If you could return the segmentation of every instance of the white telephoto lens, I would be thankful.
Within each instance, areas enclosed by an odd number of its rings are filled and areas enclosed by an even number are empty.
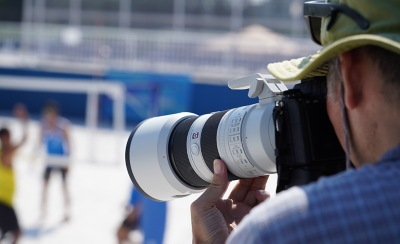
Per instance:
[[[158,201],[166,201],[196,193],[203,192],[212,181],[213,177],[213,160],[222,159],[226,164],[228,171],[228,180],[230,181],[242,178],[253,178],[262,175],[276,173],[275,156],[275,131],[272,113],[276,101],[272,99],[266,103],[251,105],[220,112],[200,116],[190,113],[182,113],[152,118],[144,121],[135,128],[129,137],[126,150],[126,165],[132,181],[141,193],[151,199]]]

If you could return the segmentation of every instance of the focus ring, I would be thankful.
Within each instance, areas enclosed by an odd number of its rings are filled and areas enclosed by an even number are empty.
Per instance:
[[[217,135],[218,129],[220,122],[223,117],[230,110],[225,110],[227,111],[218,112],[214,114],[208,119],[203,128],[201,136],[201,148],[204,160],[206,164],[210,171],[214,173],[213,166],[213,161],[216,159],[221,159],[218,151],[217,142]],[[228,170],[228,180],[231,181],[239,179],[240,178],[233,174]]]

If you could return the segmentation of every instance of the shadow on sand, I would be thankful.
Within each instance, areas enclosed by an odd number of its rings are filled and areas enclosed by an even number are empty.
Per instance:
[[[66,222],[62,221],[57,224],[51,227],[49,227],[45,228],[40,225],[29,228],[22,229],[22,235],[26,237],[35,238],[52,233],[61,228],[65,223]]]

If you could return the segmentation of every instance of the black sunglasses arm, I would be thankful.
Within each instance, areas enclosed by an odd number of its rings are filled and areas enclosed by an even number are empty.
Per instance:
[[[304,16],[309,17],[316,17],[321,18],[331,16],[330,20],[327,26],[328,31],[333,25],[339,12],[344,14],[351,18],[359,25],[361,29],[365,30],[369,28],[369,23],[364,17],[354,10],[345,6],[337,4],[321,2],[317,1],[313,1],[304,3]]]

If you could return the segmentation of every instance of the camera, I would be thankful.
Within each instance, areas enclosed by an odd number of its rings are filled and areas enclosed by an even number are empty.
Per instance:
[[[228,168],[228,181],[246,178],[252,178],[268,174],[278,173],[277,193],[296,185],[304,185],[316,180],[322,176],[328,176],[345,170],[345,154],[337,138],[326,111],[326,77],[315,77],[303,80],[289,91],[283,83],[270,75],[254,74],[249,76],[227,82],[230,89],[249,89],[248,95],[251,99],[258,97],[259,103],[200,116],[187,112],[147,119],[135,127],[128,140],[125,155],[127,169],[130,177],[136,188],[147,197],[156,201],[166,201],[187,196],[191,194],[203,192],[212,181],[213,175],[213,160],[222,159]]]

